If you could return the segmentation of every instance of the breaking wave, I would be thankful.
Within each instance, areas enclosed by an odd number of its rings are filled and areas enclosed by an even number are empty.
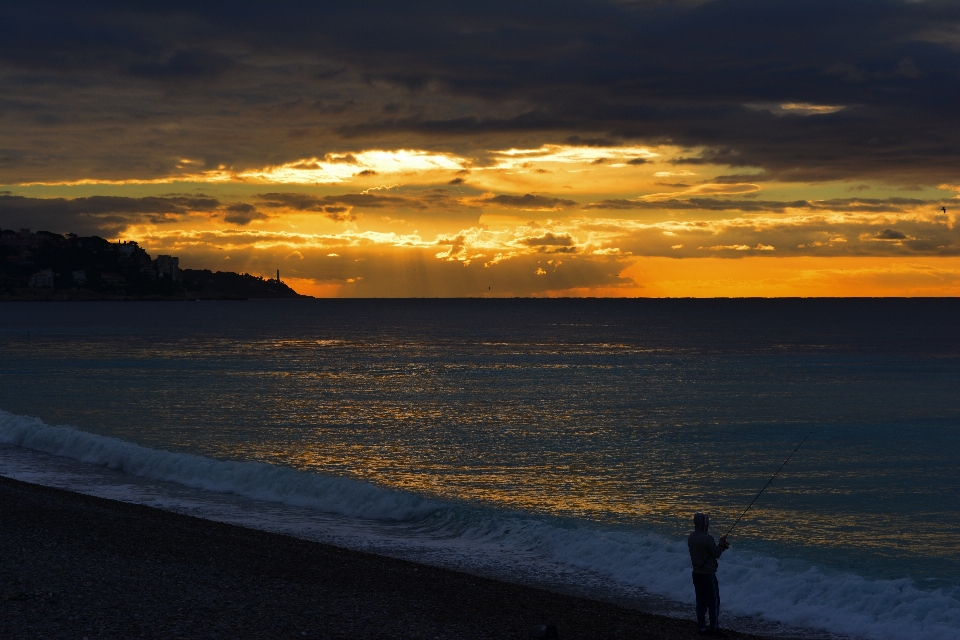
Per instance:
[[[118,439],[89,433],[67,426],[50,426],[35,418],[15,415],[0,411],[0,442],[125,472],[140,477],[177,483],[185,486],[324,511],[357,518],[407,520],[423,516],[439,507],[439,503],[405,492],[381,488],[374,485],[345,478],[326,476],[258,462],[221,461],[192,454],[152,449]]]
[[[528,561],[579,570],[597,576],[614,589],[642,589],[648,593],[680,603],[693,603],[686,542],[653,533],[611,528],[591,522],[559,521],[531,515],[446,502],[367,483],[261,463],[216,460],[192,454],[158,450],[64,426],[49,426],[40,420],[0,411],[0,442],[115,470],[145,478],[382,523],[401,528],[412,544],[422,548],[446,549],[463,557],[465,567],[478,557],[504,566]],[[852,574],[731,549],[724,557],[720,578],[725,611],[801,628],[872,639],[960,640],[960,594],[955,590],[923,589],[910,579],[874,580]]]

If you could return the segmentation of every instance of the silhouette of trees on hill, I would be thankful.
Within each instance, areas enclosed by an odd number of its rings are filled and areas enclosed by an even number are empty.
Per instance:
[[[154,259],[134,241],[113,243],[98,236],[80,237],[73,234],[62,235],[46,231],[32,232],[28,229],[16,230],[0,230],[0,291],[7,297],[16,296],[18,291],[32,300],[45,292],[51,295],[58,291],[88,292],[108,297],[161,298],[219,297],[224,298],[288,298],[302,297],[281,281],[250,275],[206,270],[180,269],[178,257],[161,255]]]

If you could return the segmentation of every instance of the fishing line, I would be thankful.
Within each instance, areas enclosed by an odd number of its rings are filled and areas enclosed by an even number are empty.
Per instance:
[[[814,432],[810,431],[807,435],[797,446],[781,465],[760,491],[746,508],[740,515],[727,532],[724,537],[728,536],[761,495],[770,485],[791,458],[810,436]]]
[[[770,485],[787,463],[812,434],[812,430],[807,435],[790,454],[751,502],[744,510],[726,533],[721,539],[725,539],[733,530],[739,522],[762,494]],[[711,558],[707,557],[695,570],[695,572],[703,568]]]

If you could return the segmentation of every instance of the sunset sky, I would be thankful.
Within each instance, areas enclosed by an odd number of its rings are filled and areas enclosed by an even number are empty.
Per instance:
[[[406,3],[155,2],[150,9],[118,3],[4,2],[0,11],[0,226],[137,241],[152,254],[177,254],[182,267],[281,275],[300,293],[321,296],[710,296],[959,295],[960,278],[960,3],[953,1],[716,1]]]

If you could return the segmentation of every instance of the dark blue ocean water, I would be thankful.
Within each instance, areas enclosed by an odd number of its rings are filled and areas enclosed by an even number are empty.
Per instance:
[[[294,517],[275,511],[285,507],[328,519],[304,527],[348,527],[354,540],[376,541],[428,562],[437,553],[467,569],[551,571],[551,581],[564,582],[563,572],[586,573],[607,591],[641,591],[673,603],[692,598],[683,542],[695,510],[709,511],[716,535],[722,534],[802,438],[810,437],[731,535],[734,547],[721,561],[725,608],[742,617],[874,638],[915,637],[960,638],[960,483],[957,460],[960,449],[960,302],[951,300],[570,300],[315,300],[178,303],[1,303],[0,313],[0,442],[7,443],[0,471],[48,466],[62,487],[108,466],[121,472],[114,484],[137,478],[195,488],[164,504],[242,496],[265,509],[260,519]]]

